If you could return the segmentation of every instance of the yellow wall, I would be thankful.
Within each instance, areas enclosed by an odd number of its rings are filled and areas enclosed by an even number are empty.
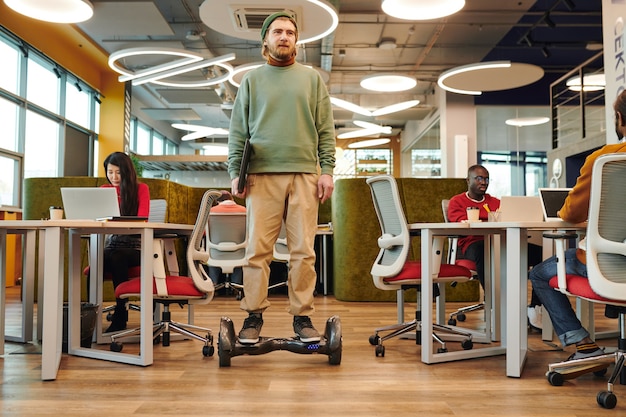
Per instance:
[[[104,176],[102,165],[104,159],[110,152],[123,150],[124,115],[124,84],[117,81],[118,74],[109,68],[107,63],[108,54],[90,41],[76,25],[48,23],[25,17],[15,12],[6,6],[4,2],[0,2],[0,24],[62,66],[83,80],[102,94],[101,116],[99,134],[99,159],[98,163],[99,175]]]

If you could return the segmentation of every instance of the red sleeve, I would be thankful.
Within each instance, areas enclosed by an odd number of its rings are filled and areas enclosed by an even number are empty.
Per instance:
[[[144,183],[138,183],[138,211],[137,216],[143,216],[148,217],[150,209],[150,194],[148,186]]]
[[[448,208],[448,220],[451,222],[460,222],[463,220],[467,220],[467,214],[466,209],[468,205],[465,197],[465,193],[453,196],[450,200]]]

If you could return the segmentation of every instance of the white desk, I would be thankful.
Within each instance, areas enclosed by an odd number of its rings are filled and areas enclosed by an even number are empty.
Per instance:
[[[430,329],[434,320],[432,309],[427,307],[432,305],[433,294],[432,277],[434,276],[432,259],[433,253],[433,239],[444,239],[452,235],[465,235],[488,234],[492,232],[483,232],[470,229],[470,225],[466,223],[415,223],[409,225],[410,230],[421,230],[421,264],[422,268],[421,305],[426,307],[421,310],[422,329]],[[430,332],[422,331],[421,354],[422,362],[430,364],[449,361],[498,355],[505,354],[506,350],[502,343],[500,346],[484,347],[469,350],[440,353],[434,353]],[[497,301],[499,297],[488,296],[485,300],[486,323],[485,338],[493,341],[491,319],[492,302]],[[485,251],[486,258],[485,267],[485,275],[490,277],[491,271],[490,251]],[[485,280],[485,294],[492,294],[491,287],[492,282]]]
[[[152,348],[152,260],[153,236],[161,234],[169,235],[176,234],[189,235],[194,225],[141,222],[107,222],[72,220],[45,221],[33,220],[25,221],[5,221],[0,232],[0,246],[4,246],[6,233],[10,230],[38,230],[43,232],[45,256],[40,266],[43,270],[43,290],[39,305],[42,321],[42,380],[56,380],[62,351],[64,258],[65,230],[70,234],[68,332],[68,354],[146,366],[153,363]],[[82,272],[80,262],[80,238],[81,234],[139,234],[142,242],[141,261],[142,280],[141,293],[142,308],[141,317],[140,355],[127,354],[80,347],[80,285]],[[0,332],[4,333],[4,320],[2,320]],[[2,301],[4,306],[4,289],[2,289]],[[4,308],[1,314],[0,318],[4,319]],[[98,266],[102,267],[102,262],[98,260]],[[4,267],[4,258],[1,263]]]
[[[505,295],[495,306],[500,306],[501,320],[500,326],[494,325],[494,331],[499,327],[504,336],[500,347],[476,349],[484,354],[474,354],[470,351],[433,354],[430,335],[422,331],[422,361],[426,363],[435,363],[450,360],[461,359],[506,353],[506,375],[510,377],[520,377],[526,359],[527,345],[526,311],[527,299],[527,238],[529,230],[580,230],[585,228],[586,224],[574,224],[556,221],[554,222],[484,222],[462,223],[416,223],[408,226],[413,230],[421,230],[422,279],[432,276],[431,256],[433,238],[454,235],[485,235],[489,242],[488,246],[490,250],[485,250],[485,276],[491,276],[493,280],[485,280],[486,286],[490,282],[500,286]],[[432,285],[424,284],[422,288],[422,305],[427,306],[432,298]],[[496,254],[499,249],[500,276],[491,272],[492,254]],[[425,327],[431,325],[433,321],[432,311],[426,307],[422,312],[422,321]],[[498,235],[503,237],[500,242],[500,248],[495,248],[494,240],[488,237]]]

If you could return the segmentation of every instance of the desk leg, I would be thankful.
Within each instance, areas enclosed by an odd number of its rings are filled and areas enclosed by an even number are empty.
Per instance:
[[[140,324],[141,328],[140,339],[140,354],[141,358],[140,365],[145,366],[153,364],[153,262],[153,229],[142,229],[141,237],[142,241],[141,262],[141,299]]]
[[[42,380],[52,380],[56,379],[62,352],[62,327],[63,289],[64,267],[63,263],[64,257],[64,233],[60,227],[51,227],[46,229],[45,236],[45,249],[46,255],[44,265],[43,315],[42,354]]]
[[[23,308],[22,324],[24,343],[36,339],[34,332],[34,304],[35,282],[35,270],[36,238],[37,234],[36,230],[29,230],[24,235],[24,246],[26,250],[22,256],[23,262],[22,296]]]
[[[421,229],[421,253],[422,283],[420,288],[421,296],[421,354],[422,362],[427,363],[432,363],[433,359],[433,348],[431,332],[433,323],[432,303],[433,297],[432,279],[433,273],[433,252],[432,248],[433,234],[430,229]]]
[[[527,292],[527,230],[518,228],[508,228],[507,233],[507,272],[506,279],[507,325],[506,338],[507,354],[506,358],[507,376],[512,377],[520,377],[525,362],[527,350],[526,308]]]

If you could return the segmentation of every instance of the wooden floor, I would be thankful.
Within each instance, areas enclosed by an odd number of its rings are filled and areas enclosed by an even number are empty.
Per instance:
[[[169,347],[155,346],[153,365],[145,368],[85,358],[63,355],[57,381],[40,381],[40,345],[7,343],[4,357],[0,358],[1,380],[0,416],[250,416],[261,417],[326,415],[331,416],[603,416],[626,416],[626,387],[617,385],[618,404],[614,410],[605,410],[596,405],[595,394],[606,387],[605,379],[587,375],[558,387],[551,386],[544,377],[547,364],[569,356],[555,345],[542,342],[537,332],[529,335],[530,351],[522,379],[505,377],[505,356],[426,365],[419,361],[420,347],[410,340],[387,340],[385,357],[376,357],[368,339],[375,327],[391,323],[395,320],[395,305],[391,303],[361,303],[336,301],[332,296],[317,296],[313,323],[321,330],[328,316],[339,315],[342,325],[343,344],[341,365],[329,365],[327,356],[317,354],[305,355],[282,351],[256,356],[240,356],[232,358],[230,367],[220,368],[217,353],[211,358],[202,357],[202,344],[194,340],[173,342]],[[244,317],[233,297],[221,296],[197,311],[196,324],[213,327],[217,344],[217,330],[221,316],[231,316],[238,331]],[[285,312],[286,296],[272,296],[272,306],[264,315],[263,335],[285,337],[292,336],[291,317]],[[18,314],[17,291],[8,289],[7,333],[15,333]],[[617,324],[598,315],[601,329],[612,329]],[[467,325],[479,325],[480,312],[469,313]],[[614,346],[613,340],[602,340],[601,345]],[[460,349],[457,343],[449,343],[449,349]],[[131,321],[138,318],[137,313],[131,312]],[[133,345],[125,345],[124,350],[133,349]]]

